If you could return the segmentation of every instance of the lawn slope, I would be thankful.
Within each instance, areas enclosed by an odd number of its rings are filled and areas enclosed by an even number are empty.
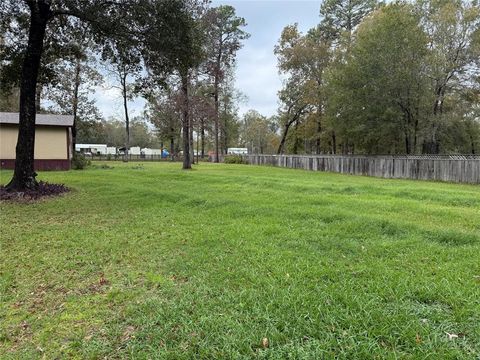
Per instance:
[[[352,359],[393,358],[418,359],[475,359],[480,354],[480,187],[476,186],[359,177],[277,168],[202,163],[192,171],[182,171],[179,164],[108,163],[112,168],[97,167],[82,171],[40,173],[39,179],[66,184],[74,190],[67,195],[30,204],[0,203],[0,358],[161,358],[168,359],[213,358],[310,359],[329,358]],[[2,171],[0,182],[6,184],[12,172]]]

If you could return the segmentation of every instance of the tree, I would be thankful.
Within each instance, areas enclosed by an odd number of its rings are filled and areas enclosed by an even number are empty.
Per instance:
[[[233,64],[237,51],[242,47],[242,40],[248,39],[249,35],[242,28],[246,26],[245,19],[236,16],[235,10],[232,6],[224,5],[211,9],[206,15],[206,20],[209,25],[207,29],[209,46],[208,53],[209,59],[207,62],[207,68],[213,79],[213,92],[215,111],[215,125],[214,129],[215,145],[215,162],[219,162],[220,143],[219,139],[220,129],[220,114],[219,103],[220,87],[224,77],[225,71]]]
[[[172,161],[173,161],[176,153],[177,153],[175,145],[179,143],[181,132],[181,116],[178,102],[174,95],[170,93],[163,97],[158,96],[150,98],[148,106],[147,116],[156,129],[158,137],[162,143],[165,142],[169,143],[169,148]]]
[[[351,40],[351,37],[355,28],[361,23],[365,16],[372,12],[372,11],[377,5],[377,0],[325,0],[322,4],[320,10],[322,21],[320,25],[320,29],[324,37],[332,40],[337,43],[342,37],[346,37],[348,44]]]
[[[5,23],[17,23],[23,21],[27,21],[29,25],[27,44],[22,64],[20,87],[19,132],[16,150],[16,158],[13,178],[6,187],[11,190],[35,189],[38,184],[35,179],[36,175],[34,168],[35,118],[36,112],[36,92],[41,61],[44,50],[44,41],[47,34],[47,24],[54,24],[55,28],[49,26],[49,31],[55,31],[59,33],[66,31],[67,36],[70,23],[68,19],[74,17],[86,22],[91,30],[100,35],[113,35],[113,31],[120,33],[117,19],[129,14],[131,3],[127,1],[120,6],[116,2],[107,0],[71,1],[67,0],[52,2],[45,0],[25,0],[20,2],[12,0],[2,1],[0,8],[0,15]],[[119,16],[121,12],[123,16]]]
[[[424,147],[424,152],[435,153],[440,152],[440,140],[437,134],[445,116],[445,111],[451,104],[445,104],[449,99],[456,100],[457,96],[449,96],[456,92],[468,91],[472,84],[471,79],[480,75],[478,59],[480,58],[480,7],[472,2],[467,2],[459,0],[419,0],[416,4],[421,19],[422,25],[428,36],[429,59],[427,64],[431,81],[433,96],[431,108],[430,138],[425,140]]]
[[[211,99],[212,90],[212,86],[206,79],[198,81],[192,85],[192,95],[191,99],[192,109],[192,116],[197,126],[197,149],[199,145],[200,147],[199,151],[201,159],[205,158],[207,142],[207,135],[212,133],[210,119],[214,119],[215,115],[215,109]],[[198,138],[200,136],[200,145],[198,140]]]
[[[275,53],[278,58],[278,64],[280,72],[289,76],[286,80],[283,89],[279,95],[283,105],[289,104],[283,110],[283,117],[285,121],[281,146],[278,151],[282,152],[291,125],[300,121],[303,115],[308,115],[309,122],[314,122],[316,126],[310,127],[312,135],[308,137],[315,142],[315,153],[321,153],[321,137],[325,103],[324,84],[324,74],[330,61],[330,43],[323,38],[319,27],[311,29],[304,35],[298,31],[297,23],[286,27],[282,33],[279,43],[275,48]],[[296,111],[293,107],[299,107],[300,112]],[[303,146],[305,151],[307,147]]]
[[[254,110],[249,110],[244,114],[241,125],[241,143],[248,148],[249,153],[254,153],[261,154],[274,152],[276,147],[278,144],[278,136],[276,133],[276,129],[275,122],[267,118]]]
[[[320,11],[321,22],[317,28],[317,33],[324,42],[330,44],[330,52],[328,68],[332,69],[343,65],[348,54],[355,39],[355,32],[366,16],[370,14],[378,5],[378,0],[328,0],[323,2]],[[337,142],[343,153],[354,152],[354,141],[341,131],[341,124],[337,124],[337,119],[324,114],[324,129],[331,153],[337,153]],[[325,102],[330,100],[324,98],[328,95],[326,86],[320,92],[323,96]],[[326,83],[324,75],[324,84]]]
[[[238,111],[237,102],[242,100],[243,94],[237,90],[234,86],[235,79],[234,74],[234,69],[232,66],[224,75],[223,85],[220,89],[219,96],[219,117],[220,141],[223,153],[227,154],[229,146],[236,146],[238,139],[239,124],[237,116]]]
[[[46,91],[45,98],[54,103],[49,110],[55,112],[59,112],[63,114],[72,114],[74,119],[72,127],[72,146],[74,150],[77,142],[77,129],[83,123],[101,120],[101,116],[98,109],[95,104],[95,100],[91,100],[88,95],[93,91],[93,88],[101,83],[103,79],[102,75],[95,69],[95,60],[89,49],[92,45],[92,40],[82,23],[78,23],[78,27],[72,31],[72,43],[63,53],[64,58],[57,61],[53,68],[56,74],[60,74],[63,76],[56,76],[56,81],[45,86]]]
[[[304,46],[304,37],[298,30],[297,24],[293,24],[285,27],[282,32],[278,45],[275,46],[274,52],[278,59],[279,72],[288,75],[284,82],[283,88],[279,93],[279,98],[282,105],[280,109],[280,118],[282,122],[282,136],[277,151],[278,154],[282,154],[285,150],[285,145],[291,126],[295,124],[297,126],[303,115],[308,111],[310,106],[306,92],[307,84],[309,77],[308,71],[306,71],[305,58],[304,54],[309,51]]]
[[[128,108],[128,101],[132,99],[135,95],[136,91],[135,87],[130,82],[132,77],[140,76],[139,74],[142,69],[140,50],[134,46],[131,39],[113,39],[108,46],[104,49],[103,58],[110,60],[110,71],[119,85],[116,87],[120,90],[122,98],[125,122],[125,152],[124,161],[128,161],[128,157],[130,145],[130,120]]]
[[[424,117],[427,89],[427,79],[425,69],[425,61],[427,53],[427,38],[420,25],[419,19],[411,5],[402,3],[394,3],[386,6],[378,10],[361,24],[356,35],[356,40],[344,64],[339,65],[329,74],[330,93],[329,112],[341,126],[348,137],[357,139],[355,146],[368,153],[393,152],[415,153],[418,149],[421,122]]]
[[[181,95],[181,102],[183,149],[183,169],[191,169],[190,139],[191,125],[191,114],[189,94],[189,85],[191,73],[199,67],[204,57],[203,38],[204,34],[201,19],[205,11],[203,2],[195,0],[183,2],[174,1],[170,2],[152,2],[149,17],[145,24],[148,29],[145,36],[144,59],[150,75],[154,78],[156,83],[165,87],[165,77],[170,74],[169,70],[174,69]],[[170,11],[177,16],[162,20],[161,15]],[[156,35],[161,31],[169,36],[161,39]]]
[[[7,186],[8,190],[16,190],[33,189],[37,187],[36,174],[34,170],[34,154],[36,102],[36,92],[41,61],[44,50],[44,41],[47,34],[51,32],[63,34],[68,38],[72,28],[72,18],[78,19],[87,25],[97,41],[114,38],[132,39],[134,34],[141,43],[140,35],[145,35],[145,20],[153,21],[150,11],[152,7],[152,1],[125,0],[120,2],[109,0],[60,0],[53,2],[46,0],[25,0],[20,2],[16,0],[5,0],[0,5],[0,13],[3,27],[15,28],[15,26],[4,26],[3,24],[16,24],[26,21],[29,25],[27,44],[22,64],[20,87],[20,100],[19,133],[16,151],[16,160],[13,178]],[[178,12],[173,12],[179,8],[171,7],[172,12],[162,13],[157,22],[177,18]],[[154,35],[163,40],[167,35],[163,32],[158,32]],[[178,3],[174,1],[168,3]]]

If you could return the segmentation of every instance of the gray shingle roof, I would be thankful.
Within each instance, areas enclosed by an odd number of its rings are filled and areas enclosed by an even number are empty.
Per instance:
[[[36,114],[36,125],[61,126],[73,126],[73,115],[43,114]],[[5,124],[19,124],[19,113],[5,112],[0,112],[0,123]]]

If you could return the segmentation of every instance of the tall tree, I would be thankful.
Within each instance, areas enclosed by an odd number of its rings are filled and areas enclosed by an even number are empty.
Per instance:
[[[103,81],[103,77],[95,67],[97,63],[90,49],[92,42],[86,29],[82,23],[77,21],[77,29],[73,29],[71,36],[71,44],[64,50],[62,55],[63,59],[58,59],[53,66],[54,72],[61,75],[57,75],[54,82],[47,83],[44,88],[45,92],[45,98],[54,104],[50,108],[51,111],[73,115],[72,138],[72,146],[74,150],[77,142],[77,128],[81,122],[97,121],[101,119],[98,109],[95,104],[95,100],[89,98],[89,94],[93,91],[94,87],[99,85]]]
[[[206,16],[209,46],[208,52],[209,58],[207,65],[209,72],[213,79],[213,92],[215,111],[214,141],[215,143],[215,162],[219,162],[220,144],[219,138],[220,132],[220,104],[219,99],[221,82],[224,80],[225,71],[234,63],[237,51],[242,47],[242,41],[248,38],[249,34],[242,29],[247,25],[245,19],[237,16],[234,7],[225,5],[210,9]]]
[[[377,11],[361,24],[356,35],[356,40],[344,64],[338,65],[329,78],[330,90],[329,112],[342,126],[348,137],[356,139],[357,148],[368,153],[390,152],[402,152],[410,155],[418,150],[420,126],[425,113],[427,81],[425,66],[427,51],[427,38],[420,25],[419,19],[411,5],[402,2],[388,5]]]
[[[325,103],[324,84],[324,74],[330,61],[330,43],[322,35],[319,27],[313,28],[304,35],[298,31],[297,24],[285,27],[278,44],[274,49],[278,59],[279,72],[288,76],[285,82],[284,87],[280,95],[280,99],[285,101],[283,105],[289,104],[283,117],[285,120],[282,147],[279,151],[283,151],[283,146],[288,134],[291,125],[302,120],[302,115],[306,115],[308,107],[309,120],[314,122],[313,135],[308,137],[314,139],[316,153],[321,153],[321,137]],[[299,103],[297,106],[304,109],[296,116],[297,111],[292,112],[293,108],[290,109],[291,116],[287,114],[294,98]]]
[[[167,70],[173,69],[177,78],[181,95],[181,102],[183,149],[183,169],[191,169],[190,138],[190,114],[189,84],[191,72],[198,68],[204,58],[203,39],[203,24],[201,20],[205,10],[204,3],[196,0],[189,1],[153,2],[144,25],[146,35],[145,37],[144,58],[150,75],[156,79],[157,84],[164,84],[166,76],[171,75]],[[170,9],[177,15],[166,20],[160,16]],[[156,35],[161,32],[169,35],[165,38],[160,38]]]
[[[325,0],[322,4],[320,10],[320,15],[322,19],[320,26],[320,29],[324,37],[332,40],[337,43],[341,42],[342,37],[346,38],[347,43],[350,43],[354,29],[361,23],[365,16],[369,14],[377,5],[377,0]]]
[[[135,77],[139,77],[140,72],[142,68],[140,49],[132,45],[131,39],[115,39],[104,49],[103,58],[106,60],[110,61],[110,69],[118,85],[117,87],[121,92],[123,107],[125,122],[125,152],[124,161],[128,161],[130,144],[130,119],[128,107],[128,101],[135,97],[136,90],[132,82]]]
[[[440,150],[440,140],[437,133],[445,116],[445,111],[450,104],[444,105],[449,98],[456,99],[450,95],[456,92],[467,91],[474,84],[471,80],[476,76],[480,76],[479,64],[480,52],[480,6],[472,2],[457,0],[419,0],[416,5],[422,20],[422,25],[428,36],[429,58],[427,64],[429,71],[429,76],[432,80],[433,99],[431,109],[430,138],[424,142],[424,151],[437,154]]]
[[[13,178],[6,187],[10,190],[16,190],[33,189],[37,187],[36,175],[34,168],[35,121],[36,113],[36,92],[41,61],[44,50],[44,40],[48,31],[69,34],[69,18],[75,17],[89,24],[89,29],[99,35],[112,36],[122,33],[122,26],[125,22],[118,20],[127,18],[134,9],[134,1],[125,1],[120,4],[115,1],[105,0],[80,0],[76,1],[62,0],[53,2],[46,0],[27,0],[21,1],[7,0],[0,3],[0,15],[2,22],[17,23],[21,21],[27,21],[29,27],[27,44],[22,65],[20,87],[19,132],[16,150],[16,158]]]

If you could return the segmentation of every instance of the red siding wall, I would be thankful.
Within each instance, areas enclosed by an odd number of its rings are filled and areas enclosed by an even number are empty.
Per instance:
[[[47,159],[39,159],[34,161],[34,166],[35,170],[41,171],[58,170],[70,170],[70,160],[54,159],[49,160]],[[4,160],[0,160],[0,168],[5,169],[14,169],[15,160],[11,159],[6,159]]]

